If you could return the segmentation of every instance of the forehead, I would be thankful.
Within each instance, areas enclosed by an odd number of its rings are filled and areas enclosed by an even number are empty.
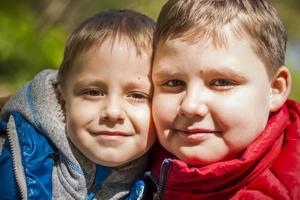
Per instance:
[[[75,66],[79,64],[81,68],[92,62],[96,62],[97,61],[103,63],[108,62],[118,64],[120,68],[129,69],[132,67],[129,67],[135,63],[146,63],[150,64],[151,59],[151,55],[149,55],[145,52],[140,53],[142,54],[137,53],[136,49],[134,44],[126,40],[105,40],[102,44],[95,45],[77,55],[74,60]],[[147,68],[142,66],[138,68],[142,71]],[[119,62],[124,62],[126,63],[122,64]]]
[[[224,24],[220,26],[212,27],[203,27],[193,26],[183,32],[179,32],[172,35],[162,35],[158,36],[155,42],[155,55],[157,55],[156,53],[160,48],[165,46],[164,43],[169,43],[175,41],[183,41],[191,45],[201,43],[204,49],[206,45],[210,45],[216,48],[230,48],[234,45],[232,39],[243,42],[244,45],[246,42],[250,50],[250,47],[256,55],[265,65],[269,77],[272,78],[274,74],[272,65],[270,65],[270,61],[268,58],[269,53],[271,54],[264,46],[261,41],[261,38],[258,38],[258,36],[253,37],[246,26],[241,25],[239,22],[233,23]]]
[[[240,39],[232,35],[227,38],[227,42],[226,46],[216,46],[214,43],[212,38],[200,40],[197,42],[188,42],[180,39],[170,40],[160,43],[157,46],[154,58],[153,73],[154,74],[170,71],[180,71],[180,69],[187,69],[191,71],[197,69],[209,69],[218,68],[223,69],[227,68],[236,70],[236,72],[242,71],[245,73],[253,73],[253,70],[261,68],[260,72],[267,73],[266,68],[264,64],[254,51],[249,41],[248,40]]]
[[[95,46],[84,52],[78,55],[74,61],[71,72],[72,75],[70,76],[73,81],[76,81],[76,79],[85,79],[120,80],[132,79],[134,77],[139,77],[142,79],[148,79],[149,74],[151,65],[150,61],[150,57],[146,53],[138,55],[132,45],[127,43],[123,41],[119,42],[114,42],[112,45],[109,41],[105,41],[101,46]]]
[[[176,57],[173,62],[176,62],[181,59],[187,62],[192,60],[196,60],[201,61],[207,59],[203,55],[211,54],[215,54],[216,62],[220,61],[221,62],[225,60],[217,59],[217,56],[226,56],[226,59],[231,59],[235,58],[234,56],[242,50],[244,54],[250,54],[253,56],[254,51],[253,50],[250,43],[246,40],[238,38],[232,35],[226,38],[226,43],[220,44],[216,44],[214,38],[210,36],[204,37],[195,41],[186,40],[185,38],[171,39],[160,42],[157,45],[154,57],[154,61],[160,61],[165,59],[163,58]]]

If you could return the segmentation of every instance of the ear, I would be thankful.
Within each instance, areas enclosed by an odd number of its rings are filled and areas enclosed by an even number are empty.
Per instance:
[[[59,103],[62,105],[63,109],[65,105],[65,94],[63,89],[61,85],[62,84],[58,84],[57,86],[58,94],[58,99]]]
[[[270,112],[274,112],[278,110],[284,104],[288,97],[291,89],[291,75],[287,67],[283,66],[281,67],[280,67],[275,75],[272,80],[271,85],[271,97],[270,108]]]

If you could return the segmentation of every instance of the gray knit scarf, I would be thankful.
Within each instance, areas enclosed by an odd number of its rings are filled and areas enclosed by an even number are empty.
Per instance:
[[[38,74],[32,81],[28,83],[15,94],[7,103],[3,108],[1,112],[1,118],[7,118],[8,112],[13,111],[18,111],[38,130],[49,138],[55,145],[59,153],[59,158],[53,169],[52,183],[53,189],[53,199],[86,199],[88,192],[92,185],[96,168],[96,164],[89,160],[78,150],[74,146],[69,140],[65,131],[64,114],[61,106],[58,100],[58,93],[56,88],[57,80],[57,71],[51,70],[45,70]],[[147,163],[147,154],[140,158],[122,167],[113,168],[112,173],[105,181],[101,189],[96,195],[95,199],[121,199],[128,194],[133,183],[137,178],[142,176]]]

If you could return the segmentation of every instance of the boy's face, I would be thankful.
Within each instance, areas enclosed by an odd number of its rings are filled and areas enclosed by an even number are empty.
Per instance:
[[[153,102],[153,115],[160,143],[169,151],[182,160],[192,165],[203,165],[238,157],[243,150],[259,135],[266,125],[270,109],[271,99],[271,84],[265,66],[252,49],[249,42],[230,36],[227,47],[216,47],[212,45],[212,41],[201,41],[193,44],[178,40],[170,40],[163,44],[159,44],[155,54],[153,70],[154,93]]]
[[[74,62],[73,68],[68,76],[66,88],[61,92],[65,102],[67,133],[73,143],[83,154],[96,163],[108,166],[119,166],[135,159],[139,157],[147,151],[153,143],[155,138],[151,117],[151,85],[149,77],[150,69],[150,57],[146,55],[137,56],[136,49],[132,46],[125,42],[116,41],[112,46],[110,42],[104,42],[101,47],[95,47],[79,55]]]

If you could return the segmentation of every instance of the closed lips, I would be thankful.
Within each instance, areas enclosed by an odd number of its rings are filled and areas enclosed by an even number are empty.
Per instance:
[[[177,131],[187,134],[200,134],[198,133],[207,134],[212,134],[221,133],[221,131],[218,131],[206,129],[200,129],[196,128],[198,129],[174,129]]]
[[[126,132],[114,131],[100,131],[98,132],[91,132],[95,135],[101,135],[116,136],[130,136],[132,135]]]

